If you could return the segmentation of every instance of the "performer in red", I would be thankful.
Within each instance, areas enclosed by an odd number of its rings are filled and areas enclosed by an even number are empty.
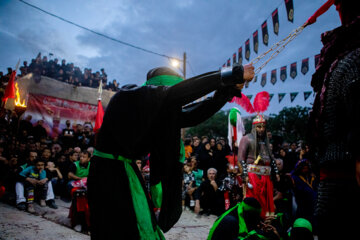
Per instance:
[[[269,148],[269,144],[266,132],[266,122],[262,115],[257,115],[253,122],[253,126],[252,131],[241,139],[238,155],[238,159],[242,165],[243,169],[243,174],[245,182],[246,192],[246,197],[252,197],[257,199],[261,205],[262,209],[261,216],[263,217],[275,214],[275,209],[273,199],[273,186],[271,176],[274,173],[278,182],[280,179],[276,165]]]

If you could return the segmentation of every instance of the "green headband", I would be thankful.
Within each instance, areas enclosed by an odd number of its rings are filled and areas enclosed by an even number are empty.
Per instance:
[[[311,233],[312,231],[312,227],[311,223],[307,220],[303,218],[299,218],[297,219],[296,219],[293,225],[293,229],[294,228],[300,227],[308,229]]]
[[[244,202],[242,202],[242,204],[244,211],[248,211],[255,212],[260,214],[262,209],[260,208],[256,208],[247,204]]]
[[[148,85],[163,86],[172,86],[184,80],[181,77],[172,75],[160,75],[151,78],[144,83],[144,85]]]

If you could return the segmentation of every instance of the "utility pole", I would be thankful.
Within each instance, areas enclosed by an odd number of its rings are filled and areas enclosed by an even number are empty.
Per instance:
[[[187,62],[186,57],[186,52],[184,52],[183,57],[183,73],[184,81],[186,78],[186,60]]]
[[[186,52],[184,52],[183,55],[183,77],[185,81],[186,79]],[[181,138],[184,142],[185,138],[185,130],[187,129],[183,128],[181,130]]]

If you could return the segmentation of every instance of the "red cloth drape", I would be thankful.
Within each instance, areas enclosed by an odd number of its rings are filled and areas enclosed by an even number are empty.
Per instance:
[[[306,25],[309,25],[315,23],[317,18],[318,17],[322,15],[324,13],[334,4],[335,0],[329,0],[321,6],[311,17],[307,20]]]
[[[16,71],[14,71],[16,70],[12,71],[10,78],[6,87],[5,92],[3,97],[3,101],[5,101],[9,98],[15,98],[15,81]]]
[[[248,173],[249,181],[251,183],[253,187],[252,189],[248,188],[246,190],[246,197],[252,197],[258,200],[260,204],[262,209],[261,214],[261,216],[264,220],[266,213],[274,213],[275,211],[275,207],[273,199],[273,185],[269,175],[263,175],[259,176],[253,173]]]
[[[102,124],[104,115],[104,111],[102,105],[101,100],[98,100],[98,105],[96,117],[95,123],[94,132],[97,132],[100,128]]]

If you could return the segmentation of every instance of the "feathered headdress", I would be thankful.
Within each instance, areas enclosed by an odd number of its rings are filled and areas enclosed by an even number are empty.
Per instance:
[[[265,91],[261,92],[259,92],[255,97],[253,104],[252,105],[248,97],[242,93],[242,94],[241,98],[235,97],[229,102],[234,102],[242,107],[245,111],[249,113],[253,113],[255,112],[257,113],[257,117],[255,119],[253,123],[253,124],[260,123],[256,119],[265,119],[260,115],[265,111],[266,111],[269,105],[270,97],[269,93]]]

